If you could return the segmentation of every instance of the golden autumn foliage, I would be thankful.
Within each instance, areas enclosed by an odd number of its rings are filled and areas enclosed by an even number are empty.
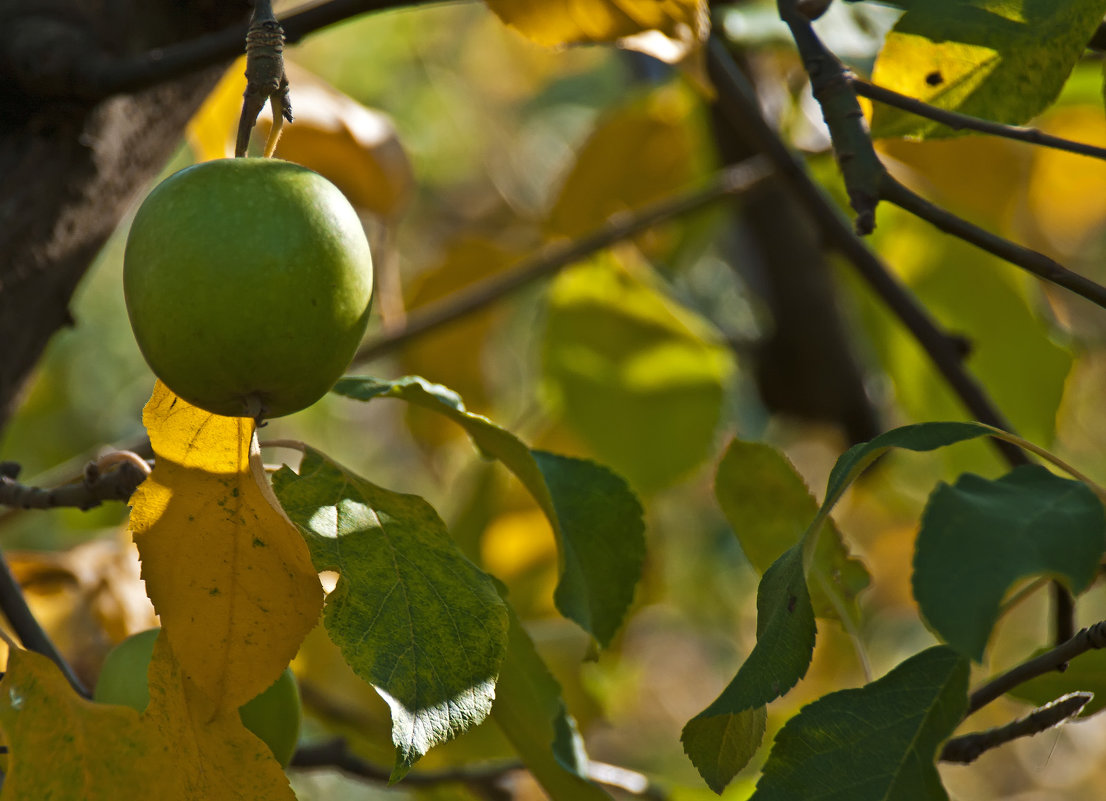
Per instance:
[[[301,642],[318,620],[323,592],[304,541],[276,504],[264,475],[252,419],[220,417],[191,406],[158,383],[143,416],[157,459],[155,470],[132,498],[131,528],[142,559],[144,579],[167,636],[187,676],[209,700],[213,714],[236,709],[272,684],[294,656]]]

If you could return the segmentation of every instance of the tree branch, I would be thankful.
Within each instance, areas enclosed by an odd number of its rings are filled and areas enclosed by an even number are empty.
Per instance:
[[[1022,246],[989,232],[926,200],[886,173],[880,185],[881,197],[929,222],[940,230],[963,240],[997,256],[1051,283],[1061,286],[1101,307],[1106,308],[1106,287],[1066,268],[1045,255]]]
[[[1034,128],[1003,124],[940,108],[869,82],[849,73],[847,76],[851,87],[856,94],[943,124],[955,130],[970,130],[1099,159],[1106,159],[1106,148],[1073,141],[1049,134]]]
[[[1106,648],[1106,619],[1081,630],[1073,637],[1050,650],[1011,669],[995,678],[971,693],[966,717],[1015,687],[1037,676],[1054,671],[1064,671],[1071,660],[1081,654],[1090,650]]]
[[[632,213],[628,212],[616,215],[594,232],[577,240],[550,244],[533,257],[524,261],[504,275],[488,279],[466,290],[454,293],[448,298],[409,313],[403,328],[363,344],[354,360],[354,365],[361,365],[393,350],[411,340],[485,307],[538,280],[659,224],[699,210],[721,199],[746,192],[771,172],[763,158],[755,157],[722,170],[703,188],[652,205]]]
[[[501,785],[505,777],[511,773],[526,770],[524,763],[513,761],[504,763],[471,766],[435,771],[411,772],[403,780],[405,785],[424,787],[445,784],[462,784],[483,797],[495,801],[509,801],[513,794]],[[344,739],[339,738],[322,743],[301,747],[294,754],[288,767],[303,769],[333,768],[351,776],[386,785],[390,778],[390,771],[375,765],[350,752]],[[663,801],[668,797],[666,792],[638,772],[600,762],[588,762],[587,777],[598,784],[620,790],[634,797],[656,801]]]
[[[919,303],[857,236],[834,204],[806,172],[803,165],[764,118],[754,89],[737,67],[722,40],[713,34],[708,45],[707,57],[719,98],[719,108],[770,161],[811,215],[829,246],[836,250],[850,262],[861,277],[915,338],[975,420],[1009,431],[1013,429],[976,380],[963,366],[964,351],[961,338],[941,330]],[[1011,465],[1024,464],[1029,460],[1018,447],[991,438],[993,445]]]
[[[36,99],[65,98],[96,101],[116,94],[132,93],[191,74],[207,67],[226,63],[243,53],[249,22],[244,21],[199,37],[134,55],[120,56],[91,45],[76,49],[68,59],[51,52],[51,58],[34,58],[33,53],[21,53],[21,60],[37,66],[9,78],[13,87]],[[287,43],[293,43],[319,29],[359,14],[422,5],[441,4],[450,0],[332,0],[292,14],[281,20]],[[43,42],[42,47],[56,48],[57,42]]]
[[[1018,738],[1032,736],[1051,728],[1077,715],[1093,697],[1093,692],[1075,692],[1064,696],[1042,707],[1036,709],[1028,715],[999,727],[955,737],[947,741],[939,757],[941,761],[970,764],[986,751],[998,747]]]
[[[910,203],[911,210],[941,227],[960,219],[930,204],[917,205],[922,199],[891,178],[878,159],[844,67],[819,39],[809,22],[796,11],[795,0],[777,0],[781,17],[789,25],[813,85],[829,82],[832,92],[832,105],[824,95],[814,94],[820,102],[840,164],[842,152],[851,154],[858,163],[852,168],[852,180],[860,188],[850,188],[850,198],[874,191],[868,182],[876,180],[876,197]],[[829,213],[822,216],[830,229],[825,232],[847,255],[851,250],[853,263],[875,290],[879,285],[890,292],[882,297],[908,326],[961,398],[983,423],[988,421],[978,416],[981,411],[998,412],[979,386],[963,370],[959,358],[951,358],[946,345],[933,335],[937,329],[920,308],[912,326],[903,315],[904,311],[913,314],[915,302],[904,291],[900,291],[881,264],[864,248],[842,235]],[[1039,254],[991,234],[962,220],[954,233],[1046,279],[1050,280],[1100,304],[1106,299],[1106,289]],[[1055,641],[1074,631],[1074,599],[1068,589],[1058,582],[1053,584]],[[810,198],[822,198],[800,166],[791,172],[801,191]],[[1012,467],[1029,461],[1024,453],[1007,445],[996,444]],[[857,231],[864,234],[875,221],[857,217]],[[780,143],[780,159],[795,160]],[[850,177],[843,162],[842,169],[848,187]]]

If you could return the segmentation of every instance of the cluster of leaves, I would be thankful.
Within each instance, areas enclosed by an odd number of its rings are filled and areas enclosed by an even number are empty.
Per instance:
[[[395,782],[429,751],[490,719],[552,799],[603,799],[609,794],[588,777],[586,755],[558,683],[538,653],[504,584],[469,559],[425,499],[383,488],[308,445],[297,469],[284,466],[269,479],[263,471],[252,421],[216,417],[191,407],[158,385],[143,417],[156,457],[155,471],[132,499],[131,528],[142,557],[143,577],[164,629],[150,669],[151,705],[144,714],[86,703],[71,690],[51,662],[34,654],[13,651],[1,688],[0,724],[11,753],[3,797],[116,797],[118,786],[166,798],[167,775],[182,797],[287,799],[288,781],[239,721],[236,708],[269,685],[296,653],[322,610],[326,631],[354,672],[377,690],[390,709]],[[479,453],[512,473],[548,522],[557,554],[556,609],[602,648],[611,646],[632,605],[646,559],[644,512],[638,497],[672,485],[711,458],[733,365],[729,350],[701,319],[668,296],[647,262],[672,243],[647,242],[560,274],[548,292],[543,359],[550,392],[588,448],[617,469],[539,449],[466,407],[456,392],[421,378],[345,378],[334,392],[365,404],[394,398],[461,428]],[[863,688],[832,691],[803,708],[777,732],[754,793],[756,799],[786,799],[833,793],[852,799],[946,798],[936,766],[941,748],[968,713],[969,664],[982,660],[1011,590],[1047,578],[1080,595],[1092,585],[1106,549],[1103,489],[1029,463],[993,479],[967,473],[929,493],[913,554],[912,593],[924,623],[943,644],[921,650]],[[923,423],[895,429],[846,451],[835,463],[820,505],[785,455],[768,445],[732,439],[713,478],[716,501],[759,579],[755,646],[720,695],[683,727],[683,749],[710,788],[720,794],[754,760],[768,729],[768,707],[803,681],[813,660],[819,617],[855,635],[861,616],[857,596],[873,579],[829,514],[864,470],[892,449],[925,452],[988,436],[1028,444],[978,423]],[[908,3],[876,59],[873,80],[938,107],[1012,123],[1023,123],[1053,103],[1106,9],[1104,0],[1070,0],[1024,9],[986,0]],[[543,237],[579,237],[604,216],[663,197],[688,182],[699,145],[679,116],[688,106],[685,96],[660,91],[611,115],[581,149],[544,224]],[[695,0],[564,3],[487,0],[500,19],[540,45],[609,41],[692,65],[707,35],[706,4]],[[349,109],[335,132],[352,152],[374,152],[343,176],[357,204],[390,219],[409,200],[410,169],[390,130]],[[1038,705],[1071,691],[1095,689],[1100,655],[1087,654],[1066,673],[1037,678],[1014,690]],[[952,133],[938,125],[880,105],[871,122],[876,137],[935,137]],[[309,123],[285,136],[286,155],[320,153],[309,140],[334,120]],[[446,261],[508,260],[485,243],[459,243]],[[238,91],[224,83],[203,112],[218,121],[233,113]],[[199,153],[220,156],[227,142],[198,121],[192,131]],[[325,600],[317,575],[324,570],[339,576]],[[593,191],[606,182],[625,190],[618,199]],[[64,748],[76,756],[58,771],[53,755]],[[612,142],[631,153],[609,160]]]

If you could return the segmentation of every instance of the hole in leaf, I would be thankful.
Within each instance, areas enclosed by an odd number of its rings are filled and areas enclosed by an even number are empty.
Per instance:
[[[940,71],[935,71],[928,73],[925,77],[925,82],[930,86],[939,86],[945,81]]]

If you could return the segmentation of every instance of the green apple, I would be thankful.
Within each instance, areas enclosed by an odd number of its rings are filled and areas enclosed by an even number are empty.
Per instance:
[[[286,767],[297,745],[302,715],[302,706],[296,680],[290,669],[286,668],[273,685],[241,707],[238,712],[245,727],[266,743],[280,764]],[[149,703],[148,670],[159,629],[152,629],[130,636],[111,650],[105,660],[93,694],[93,700],[102,703],[125,705],[142,712]]]
[[[179,171],[155,187],[138,209],[131,227],[124,256],[124,291],[131,324],[140,349],[156,375],[180,397],[211,412],[229,416],[278,417],[307,407],[324,395],[347,368],[366,330],[373,286],[371,254],[358,214],[338,189],[323,177],[298,165],[268,157],[207,161]]]

